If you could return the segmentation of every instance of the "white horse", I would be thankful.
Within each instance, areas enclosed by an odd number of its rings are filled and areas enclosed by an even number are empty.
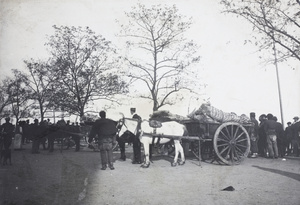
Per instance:
[[[140,133],[139,137],[140,141],[143,145],[144,149],[145,159],[144,164],[140,167],[148,168],[150,164],[149,153],[149,144],[155,144],[159,141],[160,144],[164,144],[168,142],[172,139],[174,139],[175,151],[175,155],[174,160],[171,165],[176,166],[177,164],[182,165],[185,163],[185,158],[183,148],[180,142],[180,136],[188,135],[185,126],[177,122],[173,121],[167,122],[163,122],[161,127],[157,128],[154,128],[149,125],[149,121],[145,120],[141,121],[140,131],[138,125],[138,120],[129,118],[123,118],[120,122],[120,127],[119,134],[120,138],[126,131],[128,131],[134,134]],[[179,153],[181,157],[180,162],[178,159]]]

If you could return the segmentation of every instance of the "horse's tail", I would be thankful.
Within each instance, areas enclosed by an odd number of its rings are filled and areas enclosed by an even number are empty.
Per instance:
[[[188,136],[189,134],[187,129],[185,125],[183,125],[183,129],[184,131],[183,136]]]

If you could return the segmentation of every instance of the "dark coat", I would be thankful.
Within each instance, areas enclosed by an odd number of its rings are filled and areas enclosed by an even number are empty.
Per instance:
[[[110,138],[114,136],[116,134],[117,130],[116,126],[117,124],[116,122],[110,119],[105,118],[101,118],[97,120],[96,120],[92,127],[91,132],[90,132],[88,137],[90,142],[97,134],[100,141],[106,138]]]

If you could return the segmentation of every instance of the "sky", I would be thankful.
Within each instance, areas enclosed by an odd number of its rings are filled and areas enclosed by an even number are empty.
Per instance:
[[[186,93],[184,99],[173,106],[162,108],[169,110],[173,113],[185,116],[191,111],[200,107],[204,99],[209,101],[211,105],[226,112],[234,112],[239,115],[254,112],[258,115],[272,113],[281,121],[281,117],[275,66],[263,64],[255,46],[250,44],[245,44],[245,40],[250,39],[253,31],[250,24],[244,20],[231,15],[226,15],[220,12],[222,7],[218,4],[218,0],[161,0],[157,1],[135,0],[11,0],[0,0],[0,81],[11,74],[11,69],[25,70],[24,60],[46,58],[48,54],[44,45],[47,41],[46,37],[54,33],[53,25],[80,26],[88,26],[97,33],[103,36],[117,46],[123,45],[124,40],[115,36],[121,30],[115,19],[126,25],[125,11],[129,12],[138,2],[146,5],[159,4],[171,6],[175,4],[182,15],[193,18],[193,25],[186,34],[187,38],[194,41],[200,46],[199,51],[201,59],[196,68],[200,76],[199,80],[208,85],[203,91],[206,95],[201,95],[198,100]],[[300,64],[287,63],[278,65],[284,125],[295,116],[300,116]],[[138,99],[128,99],[124,98],[120,105],[114,106],[110,113],[122,112],[129,116],[129,107],[136,107],[138,112],[143,118],[147,118],[152,111],[152,103]],[[99,111],[107,107],[100,103],[94,105],[95,111]]]

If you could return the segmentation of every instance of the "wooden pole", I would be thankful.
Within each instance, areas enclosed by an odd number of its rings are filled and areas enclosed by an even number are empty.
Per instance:
[[[278,88],[279,98],[280,108],[281,118],[281,122],[284,130],[284,122],[283,115],[282,102],[281,91],[280,87],[279,74],[278,70],[277,57],[275,43],[275,41],[273,41],[274,55],[275,59],[274,63],[276,68],[277,82]]]

